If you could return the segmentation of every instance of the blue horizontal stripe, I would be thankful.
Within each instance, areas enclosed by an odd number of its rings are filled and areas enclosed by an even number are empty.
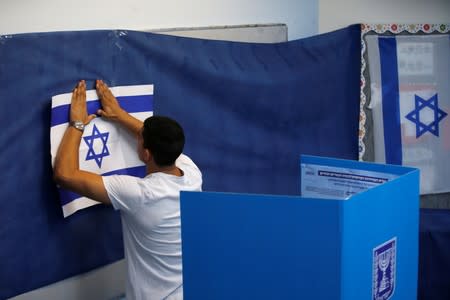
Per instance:
[[[139,167],[128,168],[116,170],[102,174],[102,176],[117,175],[128,175],[137,177],[141,178],[145,177],[146,173],[146,166],[137,166]],[[60,199],[61,205],[65,205],[83,196],[68,190],[64,189],[60,188],[62,189],[59,189]]]
[[[135,96],[126,96],[116,97],[121,107],[126,111],[130,113],[144,112],[149,111],[153,111],[153,95],[139,95]],[[62,124],[67,123],[69,119],[70,109],[70,104],[54,107],[51,114],[51,127]],[[87,102],[87,108],[88,114],[96,114],[97,110],[102,107],[99,100]]]

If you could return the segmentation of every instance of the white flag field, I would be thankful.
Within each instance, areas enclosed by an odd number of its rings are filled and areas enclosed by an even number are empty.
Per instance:
[[[421,173],[420,188],[421,194],[429,194],[450,192],[450,35],[445,34],[427,35],[367,36],[368,62],[370,76],[371,98],[370,107],[373,113],[374,152],[376,162],[409,166],[419,168]]]
[[[145,175],[145,166],[139,159],[137,152],[137,144],[136,137],[123,128],[113,122],[104,120],[99,117],[91,121],[85,128],[79,148],[79,161],[80,169],[103,175],[124,174],[142,177]],[[134,85],[132,86],[120,86],[112,87],[111,90],[121,106],[134,117],[143,121],[153,114],[153,85]],[[52,99],[50,138],[51,147],[52,167],[60,142],[68,125],[72,92],[53,96]],[[79,210],[100,203],[58,187],[64,218]],[[96,90],[87,90],[87,106],[88,114],[94,114],[101,106]]]

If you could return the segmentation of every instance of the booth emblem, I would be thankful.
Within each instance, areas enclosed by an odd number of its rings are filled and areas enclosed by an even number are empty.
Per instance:
[[[395,284],[396,262],[396,236],[390,240],[380,245],[373,249],[373,269],[372,271],[373,275],[372,288],[373,300],[386,300],[391,298],[394,292]]]

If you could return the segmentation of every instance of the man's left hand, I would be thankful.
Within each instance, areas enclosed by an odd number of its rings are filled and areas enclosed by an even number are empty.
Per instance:
[[[86,84],[84,80],[81,80],[77,85],[73,91],[71,102],[70,121],[79,121],[84,122],[82,123],[86,125],[97,116],[95,114],[87,115],[86,96]]]

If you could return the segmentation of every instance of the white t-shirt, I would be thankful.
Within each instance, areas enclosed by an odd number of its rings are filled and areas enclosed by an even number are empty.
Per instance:
[[[182,299],[182,267],[180,213],[180,191],[201,191],[202,181],[202,175],[200,171],[190,158],[182,154],[176,161],[176,166],[182,170],[184,174],[180,177],[159,172],[148,175],[144,178],[140,178],[124,175],[103,176],[103,182],[113,207],[121,212],[125,253],[128,269],[128,274],[126,295],[127,299],[143,299],[147,300],[156,299]]]

